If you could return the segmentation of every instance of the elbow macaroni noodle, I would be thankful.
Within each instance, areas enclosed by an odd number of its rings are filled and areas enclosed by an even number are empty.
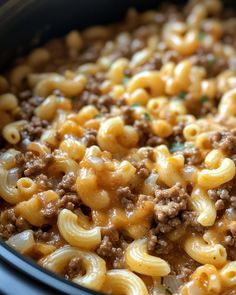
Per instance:
[[[184,6],[160,6],[159,10],[138,11],[130,9],[123,23],[104,26],[95,26],[80,32],[74,29],[63,38],[51,41],[43,47],[35,48],[29,55],[18,60],[13,68],[0,76],[0,238],[20,253],[32,258],[43,267],[77,284],[99,292],[118,295],[234,295],[236,288],[236,170],[235,166],[236,144],[236,108],[235,31],[236,17],[224,12],[224,2],[219,0],[191,0]]]

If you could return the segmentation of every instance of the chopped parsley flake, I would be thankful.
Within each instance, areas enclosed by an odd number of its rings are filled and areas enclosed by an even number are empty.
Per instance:
[[[194,144],[190,143],[187,143],[185,146],[185,148],[189,148],[190,149],[195,147]]]
[[[200,103],[203,104],[207,102],[208,101],[208,97],[205,95],[204,95],[200,97]]]
[[[123,81],[122,79],[122,84],[126,85],[129,81],[129,77],[128,76],[124,76]]]
[[[180,142],[177,142],[173,143],[170,147],[170,152],[173,153],[180,151],[182,151],[186,149],[190,149],[195,147],[194,146],[192,143],[187,143],[185,144]]]
[[[70,99],[73,100],[77,99],[77,97],[75,96],[71,96]]]
[[[168,294],[172,294],[171,290],[170,289],[166,287],[165,290]]]
[[[183,143],[177,142],[176,142],[172,144],[170,148],[171,153],[175,153],[175,152],[184,150],[185,147]]]
[[[94,117],[97,118],[101,118],[103,116],[100,114],[98,114]]]
[[[177,96],[179,99],[184,100],[187,94],[186,92],[182,91],[181,92],[177,94]]]
[[[214,65],[217,61],[217,58],[214,56],[210,56],[207,61],[208,66],[210,67]]]
[[[134,103],[134,105],[133,103],[131,107],[133,108],[140,107],[140,104],[136,103]]]
[[[146,112],[144,114],[144,119],[147,121],[151,121],[151,119],[150,115]]]
[[[205,32],[200,32],[198,37],[200,41],[203,41],[204,40],[206,35]]]

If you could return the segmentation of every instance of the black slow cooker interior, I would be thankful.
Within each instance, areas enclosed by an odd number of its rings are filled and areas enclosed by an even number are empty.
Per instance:
[[[133,6],[140,10],[156,7],[160,1],[154,0],[94,0],[11,0],[5,2],[0,0],[1,7],[0,8],[0,71],[3,71],[13,63],[15,57],[24,53],[34,47],[45,42],[51,38],[61,36],[70,30],[76,28],[82,29],[90,25],[110,23],[122,19],[129,6]],[[12,295],[17,294],[37,295],[42,294],[79,294],[83,295],[88,294],[99,294],[97,293],[67,281],[47,271],[8,247],[4,242],[0,241],[0,294]],[[235,6],[235,0],[226,3]],[[186,1],[171,1],[179,3]]]

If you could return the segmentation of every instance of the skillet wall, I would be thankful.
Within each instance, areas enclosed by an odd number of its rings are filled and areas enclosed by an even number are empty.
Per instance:
[[[159,0],[8,0],[0,9],[0,68],[8,67],[16,55],[22,54],[25,50],[37,45],[37,42],[42,43],[51,38],[61,36],[71,29],[77,28],[81,29],[90,25],[110,23],[121,19],[124,15],[128,7],[134,6],[142,10],[148,8],[157,6]],[[174,1],[177,2],[184,2],[182,1]]]

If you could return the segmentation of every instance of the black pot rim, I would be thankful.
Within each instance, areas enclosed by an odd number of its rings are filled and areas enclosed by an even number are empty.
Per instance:
[[[32,260],[25,256],[20,254],[9,246],[3,241],[0,240],[0,261],[3,261],[11,267],[24,274],[34,280],[36,280],[40,283],[57,291],[66,294],[76,295],[80,294],[79,291],[82,291],[81,295],[85,295],[90,294],[97,295],[102,294],[87,288],[66,280],[58,275],[44,268]]]

